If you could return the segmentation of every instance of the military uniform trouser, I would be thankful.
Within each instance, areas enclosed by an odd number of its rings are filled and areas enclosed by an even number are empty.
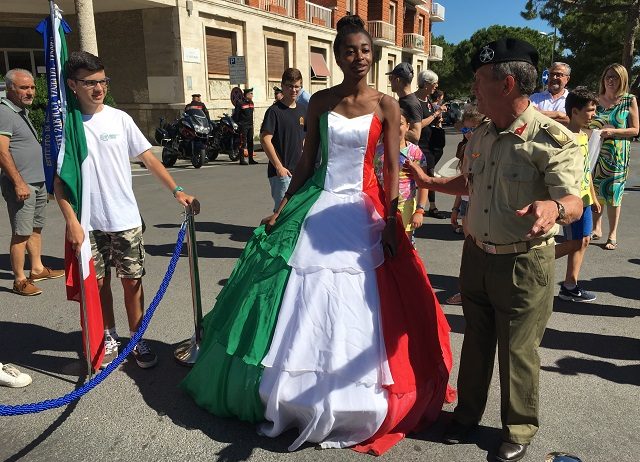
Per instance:
[[[242,149],[247,149],[249,158],[253,158],[254,152],[254,132],[253,125],[247,126],[240,125],[239,128],[240,133],[242,136],[243,143]]]
[[[468,238],[464,244],[461,271],[461,286],[464,316],[466,323],[458,379],[458,404],[454,413],[454,419],[461,424],[470,425],[479,423],[486,405],[488,391],[492,377],[496,345],[498,349],[501,401],[501,416],[504,440],[521,444],[528,444],[538,430],[539,382],[540,363],[538,349],[548,320],[552,311],[555,258],[553,245],[532,249],[525,253],[501,255],[487,254]]]

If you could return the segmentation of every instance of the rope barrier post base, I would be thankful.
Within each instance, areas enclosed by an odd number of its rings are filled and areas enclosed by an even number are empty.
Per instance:
[[[199,342],[196,342],[194,335],[193,337],[184,341],[180,343],[174,351],[174,356],[177,361],[181,364],[189,367],[194,365],[197,360],[199,353],[200,347]]]
[[[187,230],[187,243],[192,294],[192,299],[195,331],[192,337],[180,343],[174,351],[174,358],[181,364],[185,366],[193,366],[197,360],[198,356],[202,330],[202,311],[197,249],[197,243],[195,233],[195,228],[194,213],[191,205],[185,206],[185,218]]]

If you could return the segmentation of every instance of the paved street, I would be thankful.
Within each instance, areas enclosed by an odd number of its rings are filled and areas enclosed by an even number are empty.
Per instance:
[[[185,248],[173,280],[149,327],[147,337],[161,358],[157,367],[144,371],[129,361],[81,400],[66,407],[37,414],[15,417],[0,417],[0,461],[76,461],[161,460],[174,461],[310,461],[315,460],[366,461],[372,457],[347,450],[315,451],[312,445],[290,454],[286,448],[294,438],[292,432],[274,440],[258,436],[253,425],[215,417],[197,407],[177,386],[188,371],[171,358],[175,345],[193,333],[189,274]],[[624,202],[617,251],[604,251],[599,240],[588,249],[582,275],[584,288],[597,293],[596,303],[574,305],[557,299],[541,348],[541,427],[525,461],[543,461],[547,452],[563,450],[577,454],[584,462],[610,460],[636,462],[640,454],[638,397],[640,392],[640,213],[640,166],[638,143],[634,143],[631,154],[632,172]],[[12,362],[33,376],[33,385],[19,390],[0,388],[1,404],[29,403],[57,397],[74,390],[84,381],[78,304],[66,301],[62,279],[37,283],[46,291],[40,297],[26,298],[11,294],[12,277],[8,255],[9,228],[4,201],[0,201],[0,362]],[[257,154],[263,165],[243,167],[230,163],[226,155],[197,171],[183,160],[170,170],[179,184],[202,201],[202,214],[197,217],[197,236],[204,311],[208,312],[254,227],[271,209],[264,153]],[[447,405],[438,424],[401,442],[379,460],[428,461],[489,461],[500,441],[499,392],[496,372],[484,420],[469,445],[447,446],[438,442],[453,405]],[[147,275],[144,279],[147,303],[152,299],[166,270],[181,219],[181,209],[168,192],[137,164],[134,168],[134,186],[146,225]],[[455,292],[463,240],[446,221],[429,218],[417,234],[417,245],[440,301]],[[49,221],[44,233],[45,264],[61,268],[63,253],[63,220],[55,203],[48,204]],[[464,321],[460,306],[443,306],[451,325],[454,360],[451,383],[455,385]],[[128,337],[121,287],[116,279],[114,287],[118,333]],[[461,135],[449,134],[443,166],[451,157]],[[440,210],[450,210],[453,198],[439,195],[437,200]],[[555,282],[563,278],[566,262],[558,261]]]

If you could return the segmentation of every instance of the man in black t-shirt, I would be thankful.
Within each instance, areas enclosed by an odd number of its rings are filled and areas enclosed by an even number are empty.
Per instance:
[[[423,114],[422,106],[419,100],[411,91],[411,84],[414,75],[412,65],[404,62],[399,64],[391,71],[385,75],[389,75],[392,91],[398,95],[400,108],[404,110],[409,125],[409,129],[404,137],[412,143],[417,144],[421,133]]]
[[[301,72],[294,68],[287,68],[282,75],[282,85],[283,97],[266,110],[260,133],[261,144],[269,160],[268,173],[272,197],[274,201],[274,211],[278,208],[289,186],[292,174],[301,156],[302,152],[305,133],[305,108],[295,103],[303,83]]]

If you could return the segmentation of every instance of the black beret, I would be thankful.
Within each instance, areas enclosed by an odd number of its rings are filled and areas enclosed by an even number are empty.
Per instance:
[[[274,93],[282,93],[282,89],[280,87],[276,86],[274,86],[273,89]]]
[[[245,95],[249,93],[253,92],[253,88],[245,88],[243,91],[243,92]]]
[[[195,93],[197,94],[193,94],[190,96],[195,97],[201,97],[201,94]]]
[[[474,72],[480,67],[486,64],[491,64],[505,62],[528,62],[537,68],[539,55],[537,50],[528,42],[512,38],[505,38],[490,43],[480,48],[473,57],[471,63]]]

